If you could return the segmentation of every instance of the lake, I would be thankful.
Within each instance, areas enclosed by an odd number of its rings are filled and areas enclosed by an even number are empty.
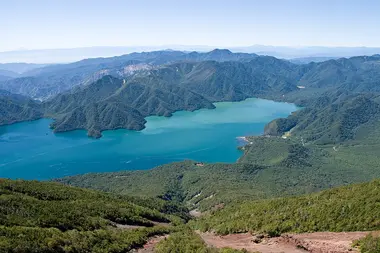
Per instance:
[[[148,169],[162,164],[189,159],[205,162],[235,162],[243,153],[236,148],[242,144],[236,137],[262,134],[265,124],[276,118],[285,117],[298,108],[294,104],[280,103],[267,100],[251,98],[240,102],[225,102],[215,103],[216,109],[210,110],[206,109],[198,110],[193,112],[181,111],[174,113],[171,118],[154,116],[147,117],[146,128],[141,131],[119,130],[105,131],[102,138],[98,139],[88,138],[85,130],[79,130],[56,134],[49,129],[50,119],[43,119],[35,121],[19,123],[0,127],[0,177],[44,180],[71,175],[93,172],[105,172],[125,170]]]

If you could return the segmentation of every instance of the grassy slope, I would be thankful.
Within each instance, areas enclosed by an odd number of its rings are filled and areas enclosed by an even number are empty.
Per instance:
[[[370,234],[364,238],[361,239],[354,242],[354,246],[358,247],[360,248],[360,252],[365,253],[375,253],[380,252],[380,237],[378,233],[376,234],[372,234],[373,233]]]
[[[247,202],[240,205],[232,205],[203,218],[195,222],[195,227],[205,230],[214,230],[219,233],[254,232],[261,232],[276,235],[287,232],[344,231],[353,231],[380,230],[380,213],[379,209],[380,195],[380,179],[369,183],[357,184],[329,190],[314,194],[297,197],[272,199]]]
[[[378,163],[378,158],[380,154],[380,142],[377,137],[380,126],[376,123],[366,124],[358,129],[355,139],[338,144],[319,145],[307,142],[303,147],[300,137],[295,136],[285,139],[278,137],[250,137],[251,144],[244,147],[245,154],[234,164],[206,164],[202,166],[196,166],[194,162],[188,161],[163,165],[151,170],[143,171],[125,171],[113,173],[88,174],[60,179],[59,181],[77,186],[93,188],[106,191],[139,196],[160,196],[164,198],[173,199],[186,204],[192,209],[197,208],[203,210],[209,209],[221,203],[225,204],[237,202],[243,200],[296,195],[314,192],[333,187],[372,180],[380,177],[380,167]]]
[[[181,223],[181,218],[158,211],[166,206],[159,200],[139,199],[118,196],[95,191],[65,186],[55,183],[28,181],[14,181],[0,179],[0,252],[124,252],[142,245],[146,242],[147,238],[152,235],[168,233],[172,228],[154,226],[154,222],[163,222],[176,224]],[[117,229],[116,224],[140,225],[144,228],[133,230]],[[166,211],[170,213],[171,209]]]

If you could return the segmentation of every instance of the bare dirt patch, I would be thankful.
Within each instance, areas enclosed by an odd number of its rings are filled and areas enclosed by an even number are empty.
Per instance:
[[[191,210],[189,213],[192,217],[201,217],[202,215],[202,213],[196,209]]]
[[[229,247],[235,249],[245,249],[250,252],[273,253],[303,253],[308,252],[295,246],[291,244],[275,240],[273,240],[274,238],[269,239],[268,241],[264,240],[260,243],[255,243],[251,240],[253,239],[252,235],[247,233],[241,234],[234,234],[223,236],[219,236],[212,233],[200,233],[200,235],[207,245],[211,247],[220,248]]]
[[[113,223],[117,228],[124,229],[132,229],[145,228],[148,226],[138,225],[130,225],[117,223]],[[169,227],[172,224],[168,223],[160,222],[151,221],[154,225],[155,226]]]
[[[307,252],[318,253],[340,253],[357,252],[357,250],[351,247],[353,241],[361,238],[367,235],[369,232],[350,232],[344,233],[320,232],[318,233],[288,234],[273,238],[263,238],[261,242],[255,243],[252,235],[248,233],[240,234],[234,234],[223,236],[216,235],[212,233],[199,233],[205,243],[211,247],[219,248],[228,247],[236,249],[245,249],[251,252],[272,253],[303,253]]]
[[[283,241],[297,245],[304,248],[309,252],[318,253],[341,253],[356,252],[358,251],[351,246],[354,241],[366,236],[369,232],[342,232],[338,233],[330,232],[319,232],[315,233],[294,234],[284,235],[280,237]]]
[[[166,239],[169,235],[164,235],[166,236],[157,236],[150,238],[146,244],[145,244],[143,248],[137,250],[136,252],[139,253],[152,253],[156,252],[154,250],[157,244],[162,240]]]

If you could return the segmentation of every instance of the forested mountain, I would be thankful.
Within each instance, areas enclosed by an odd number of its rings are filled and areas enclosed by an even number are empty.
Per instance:
[[[12,94],[4,90],[0,90],[0,125],[16,123],[21,121],[32,120],[38,119],[44,117],[41,109],[41,104],[29,98],[19,95]]]
[[[220,61],[247,61],[258,56],[254,54],[238,53],[232,53],[228,50],[221,50],[217,49],[207,53],[199,53],[197,52],[187,53],[179,51],[161,51],[137,53],[133,53],[117,57],[88,59],[69,64],[59,64],[33,69],[23,74],[23,77],[12,80],[4,81],[0,83],[0,88],[14,93],[26,95],[36,99],[44,100],[53,96],[61,92],[66,91],[78,85],[85,85],[94,82],[104,76],[112,74],[116,77],[123,77],[141,69],[150,68],[151,65],[159,65],[182,61],[203,61],[207,60]]]
[[[280,136],[287,133],[294,136],[302,137],[305,142],[313,142],[319,144],[334,144],[343,142],[354,138],[359,129],[369,124],[374,123],[380,120],[380,113],[379,94],[357,93],[350,93],[338,91],[338,92],[323,95],[315,99],[310,101],[308,107],[293,113],[292,115],[285,119],[277,119],[269,123],[265,129],[264,134],[271,135]]]
[[[44,99],[56,93],[61,93],[56,97],[43,103],[43,115],[57,119],[52,125],[56,131],[66,131],[76,129],[88,129],[89,135],[99,137],[102,130],[122,128],[141,130],[144,126],[144,117],[151,115],[169,116],[177,110],[194,110],[202,108],[213,108],[212,102],[223,101],[237,101],[252,97],[268,98],[281,101],[294,102],[307,108],[290,117],[286,122],[282,120],[281,127],[287,126],[283,132],[272,126],[265,133],[272,134],[284,133],[294,126],[298,118],[309,119],[302,124],[296,129],[314,128],[304,138],[310,140],[323,139],[328,142],[333,142],[353,134],[352,130],[370,120],[364,118],[350,126],[351,130],[341,130],[338,125],[350,119],[341,116],[348,115],[356,102],[367,103],[361,100],[349,102],[340,93],[377,92],[380,69],[380,56],[345,58],[318,63],[298,65],[272,57],[233,53],[227,50],[215,50],[208,53],[187,53],[176,51],[162,51],[143,53],[134,53],[118,57],[90,59],[70,64],[54,65],[28,72],[34,76],[13,79],[0,83],[0,87],[6,87],[13,92],[27,94],[35,98]],[[309,121],[315,117],[320,121],[328,121],[327,117],[334,118],[334,122],[329,122],[336,127],[319,131]],[[317,108],[324,101],[333,108]],[[333,112],[340,117],[332,116]]]
[[[144,129],[145,119],[146,116],[153,115],[170,116],[173,112],[180,110],[189,110],[191,111],[202,108],[214,108],[214,105],[200,95],[166,81],[164,77],[153,75],[138,77],[126,81],[109,76],[104,77],[93,84],[76,90],[74,92],[61,94],[51,100],[44,103],[45,110],[50,114],[57,119],[53,124],[55,131],[66,131],[81,128],[87,129],[90,136],[100,137],[100,130],[123,128],[139,130]]]
[[[252,61],[247,63],[233,62],[221,62],[209,61],[198,63],[176,63],[137,73],[122,80],[107,75],[95,83],[59,95],[52,99],[45,102],[44,106],[46,114],[58,120],[53,125],[56,131],[64,131],[81,128],[89,130],[90,135],[99,136],[101,130],[121,128],[140,130],[144,127],[144,117],[151,115],[169,116],[174,112],[180,110],[187,110],[191,111],[202,108],[214,108],[211,102],[222,101],[237,101],[256,96],[270,96],[283,92],[298,89],[289,80],[298,74],[290,71],[283,74],[277,71],[282,67],[288,67],[289,63],[272,58],[266,58],[261,61]],[[271,73],[278,73],[278,78],[271,78]],[[261,67],[263,61],[267,62],[266,68]]]

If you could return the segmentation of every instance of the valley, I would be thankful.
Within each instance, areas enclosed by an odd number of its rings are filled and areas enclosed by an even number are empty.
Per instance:
[[[380,32],[380,0],[322,0],[318,1],[286,0],[191,1],[153,0],[131,1],[111,0],[74,1],[18,0],[1,2],[0,26],[3,36],[0,42],[0,253],[380,253]]]
[[[206,252],[244,252],[244,247],[234,247],[238,236],[243,236],[247,241],[249,250],[269,250],[248,242],[260,234],[275,244],[283,240],[302,242],[302,250],[313,252],[309,243],[316,235],[306,233],[363,231],[362,236],[343,242],[345,249],[337,252],[375,247],[379,237],[366,232],[380,230],[376,205],[378,196],[380,111],[379,88],[380,59],[378,55],[336,59],[304,64],[296,64],[272,57],[249,54],[234,54],[227,50],[215,50],[208,53],[186,53],[174,51],[151,52],[111,58],[90,59],[70,64],[54,65],[32,70],[31,77],[13,77],[1,83],[0,101],[3,105],[0,133],[1,155],[1,177],[47,180],[55,181],[46,183],[69,189],[89,188],[81,198],[87,198],[93,190],[121,201],[120,211],[128,201],[158,211],[170,228],[154,228],[158,218],[145,219],[133,210],[127,211],[125,219],[117,217],[121,222],[117,228],[139,228],[143,222],[148,229],[130,232],[133,238],[142,238],[133,246],[120,239],[120,231],[110,233],[107,223],[116,221],[107,211],[96,209],[86,202],[92,216],[74,225],[66,217],[60,224],[70,224],[70,236],[48,216],[38,219],[32,216],[25,227],[23,215],[15,214],[14,219],[20,219],[19,224],[8,217],[12,210],[4,209],[2,219],[7,222],[2,231],[17,239],[18,229],[59,229],[54,232],[41,232],[41,238],[64,237],[72,244],[83,235],[96,237],[99,230],[111,237],[111,244],[123,242],[124,248],[135,249],[143,247],[151,235],[163,239],[153,244],[156,252],[180,252],[184,248]],[[30,194],[25,190],[16,190],[31,181],[1,181],[5,187],[1,195],[6,199],[11,195]],[[47,188],[43,188],[41,193],[31,192],[33,198],[45,198]],[[6,241],[6,245],[29,242],[28,238]],[[46,247],[46,238],[36,247]],[[81,203],[85,200],[72,199],[70,203]],[[157,200],[160,209],[152,207]],[[86,231],[79,236],[75,230]],[[333,244],[341,237],[331,238]],[[235,137],[245,137],[243,143]],[[58,211],[53,210],[57,217],[61,217]],[[328,238],[316,245],[327,243]],[[37,212],[31,209],[24,212]]]
[[[297,108],[293,105],[258,99],[248,99],[241,102],[227,102],[215,103],[216,108],[211,110],[203,109],[192,112],[182,111],[174,113],[172,117],[151,116],[146,118],[147,122],[144,130],[140,131],[122,130],[105,131],[102,138],[97,140],[88,138],[83,130],[61,133],[53,133],[49,126],[52,120],[44,119],[0,127],[0,141],[3,148],[0,152],[0,177],[46,180],[60,177],[87,173],[126,170],[149,169],[156,166],[175,161],[190,160],[196,160],[204,162],[234,162],[243,154],[236,147],[245,144],[235,138],[239,136],[262,134],[264,125],[275,118],[287,116]],[[85,147],[86,153],[81,152]]]

